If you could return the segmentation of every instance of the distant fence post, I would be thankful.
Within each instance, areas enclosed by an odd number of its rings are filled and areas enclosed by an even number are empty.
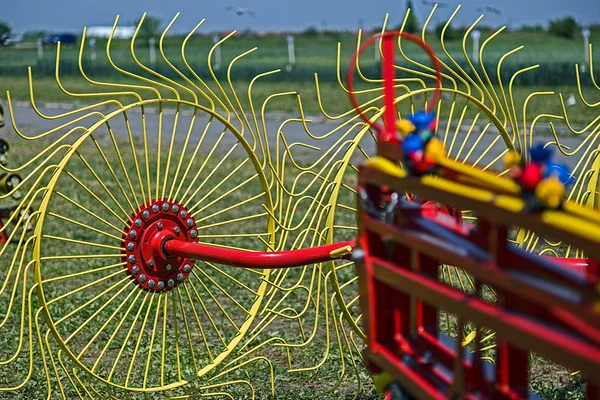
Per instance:
[[[39,60],[43,59],[43,44],[42,39],[38,39],[37,42],[37,54]]]
[[[91,53],[90,51],[90,57],[92,64],[95,64],[96,60],[96,40],[95,38],[91,38],[89,41]]]
[[[287,70],[289,73],[292,69],[292,68],[295,63],[295,55],[294,38],[292,35],[288,35],[287,37],[288,51],[288,61]]]
[[[376,40],[375,49],[375,60],[376,62],[380,62],[381,60],[381,43],[380,38],[379,36]]]
[[[481,34],[482,33],[478,30],[473,30],[471,34],[471,37],[473,40],[472,60],[477,60],[479,57],[479,41]]]
[[[155,68],[156,64],[155,38],[151,38],[148,40],[149,48],[149,56],[150,64],[152,68]]]
[[[585,29],[583,30],[582,31],[582,35],[584,39],[584,59],[586,68],[589,68],[590,66],[589,46],[590,31],[589,29]]]
[[[221,61],[221,50],[220,46],[216,46],[214,54],[215,54],[215,63],[213,67],[215,71],[220,69]],[[220,41],[220,37],[218,35],[214,35],[213,38],[213,42],[215,45]]]

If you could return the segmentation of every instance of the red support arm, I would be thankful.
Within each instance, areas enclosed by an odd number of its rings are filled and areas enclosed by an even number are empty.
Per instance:
[[[192,259],[214,262],[239,267],[257,269],[264,269],[287,268],[301,266],[343,258],[349,255],[355,246],[355,241],[342,242],[333,244],[289,251],[259,252],[229,249],[207,244],[194,243],[177,240],[168,240],[163,244],[165,254],[186,257]]]

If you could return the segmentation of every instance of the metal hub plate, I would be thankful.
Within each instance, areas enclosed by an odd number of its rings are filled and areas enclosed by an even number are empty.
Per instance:
[[[144,289],[158,292],[171,290],[186,280],[194,266],[194,261],[187,258],[167,255],[163,250],[163,245],[166,240],[182,240],[190,242],[197,242],[198,233],[195,221],[189,214],[186,208],[177,202],[163,201],[152,201],[149,206],[142,206],[131,218],[130,225],[124,228],[122,247],[125,253],[123,260],[126,264],[127,273]]]

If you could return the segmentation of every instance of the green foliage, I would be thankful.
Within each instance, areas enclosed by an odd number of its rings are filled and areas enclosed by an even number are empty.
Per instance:
[[[160,18],[151,16],[146,16],[139,31],[138,36],[143,39],[158,38],[162,32],[161,26],[162,22]],[[135,22],[135,26],[139,25],[141,19],[136,21]]]
[[[462,39],[466,31],[464,28],[457,28],[450,25],[445,29],[444,36],[445,41],[451,41],[458,40]],[[435,29],[436,35],[440,38],[446,24],[445,22],[441,22],[435,25]]]
[[[301,35],[309,37],[314,37],[319,35],[319,30],[318,32],[317,28],[313,25],[302,31]]]
[[[0,44],[4,44],[4,42],[9,36],[12,31],[12,29],[8,23],[4,21],[0,20]]]
[[[419,29],[419,25],[418,21],[414,12],[414,8],[411,0],[408,0],[407,4],[407,8],[410,9],[410,12],[404,26],[404,31],[410,33],[417,33]],[[400,29],[401,25],[396,28],[396,29]]]
[[[516,30],[526,32],[542,32],[544,31],[544,27],[542,25],[538,24],[536,25],[525,25]]]
[[[579,27],[575,19],[575,18],[569,16],[561,19],[554,20],[550,21],[550,24],[548,30],[549,33],[555,36],[568,39],[573,39],[578,31],[579,31]]]

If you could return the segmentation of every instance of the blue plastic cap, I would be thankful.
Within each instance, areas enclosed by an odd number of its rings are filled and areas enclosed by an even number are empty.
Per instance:
[[[417,134],[413,134],[409,135],[405,138],[404,139],[402,143],[402,148],[405,154],[407,154],[416,151],[422,151],[423,149],[423,141],[421,137]]]
[[[548,162],[551,158],[553,154],[553,150],[549,147],[544,148],[544,143],[538,143],[533,146],[530,150],[531,160],[537,163],[544,163]]]
[[[564,164],[556,163],[552,162],[547,164],[545,169],[544,178],[547,178],[553,176],[557,177],[562,184],[566,186],[570,184],[574,179],[571,174],[568,167]]]
[[[435,114],[433,113],[429,114],[424,111],[420,111],[408,117],[408,119],[412,122],[416,129],[416,131],[420,131],[428,128],[431,122],[435,120]]]

